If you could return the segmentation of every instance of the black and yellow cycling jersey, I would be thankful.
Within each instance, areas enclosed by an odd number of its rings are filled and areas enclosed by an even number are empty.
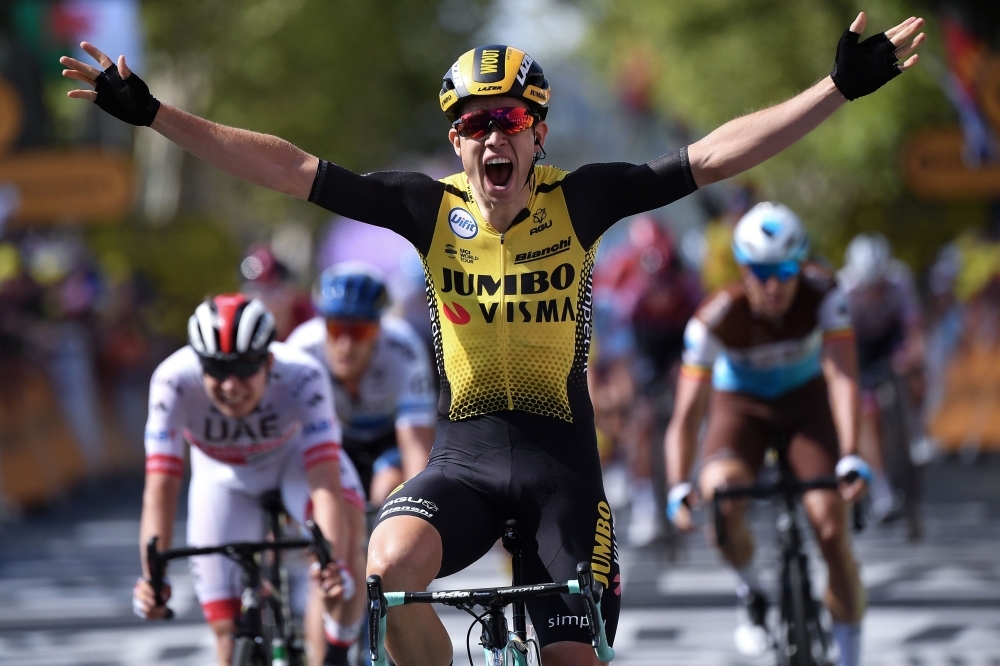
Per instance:
[[[696,190],[684,148],[642,165],[619,163],[591,164],[570,173],[550,166],[536,166],[531,177],[529,202],[504,234],[488,225],[478,208],[464,172],[438,181],[413,172],[380,172],[362,176],[321,159],[309,200],[335,213],[395,231],[414,244],[424,263],[439,372],[442,380],[441,414],[453,420],[508,410],[528,412],[569,422],[592,413],[586,383],[586,365],[591,333],[592,271],[600,236],[619,219],[668,204]]]

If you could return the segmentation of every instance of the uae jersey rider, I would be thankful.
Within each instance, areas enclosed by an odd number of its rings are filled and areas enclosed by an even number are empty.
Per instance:
[[[217,409],[203,387],[202,367],[194,350],[188,345],[167,358],[157,369],[151,381],[149,412],[145,433],[146,471],[182,476],[185,442],[190,443],[192,474],[210,476],[227,485],[241,486],[275,465],[284,465],[289,455],[296,456],[296,464],[306,469],[326,460],[340,460],[342,491],[346,500],[363,509],[364,498],[353,467],[340,456],[340,427],[334,415],[332,399],[323,369],[307,354],[281,343],[272,343],[270,349],[274,359],[265,393],[257,407],[244,418],[228,418]]]

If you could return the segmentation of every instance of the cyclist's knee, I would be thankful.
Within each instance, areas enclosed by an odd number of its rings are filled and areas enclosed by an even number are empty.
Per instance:
[[[706,463],[699,476],[699,486],[701,494],[706,502],[710,502],[716,489],[720,488],[747,485],[753,482],[753,474],[743,461],[733,458],[721,458]],[[724,514],[728,516],[741,514],[745,501],[729,501],[722,503],[721,508]]]
[[[831,553],[840,553],[848,545],[845,503],[835,491],[813,491],[804,496],[803,500],[806,510],[815,532],[818,543],[825,556]]]
[[[398,587],[409,590],[423,590],[434,578],[440,569],[443,554],[441,537],[436,528],[423,519],[410,516],[397,516],[382,522],[374,530],[369,544],[367,570],[369,575],[379,574],[387,588]]]

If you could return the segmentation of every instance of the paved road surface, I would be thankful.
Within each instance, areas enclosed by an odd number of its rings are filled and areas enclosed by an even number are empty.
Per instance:
[[[0,664],[14,666],[212,665],[212,641],[202,621],[184,567],[175,567],[173,606],[179,618],[172,623],[146,624],[131,616],[130,592],[138,566],[136,542],[140,487],[134,480],[84,491],[43,515],[30,517],[0,532]],[[929,507],[925,543],[911,547],[902,539],[902,528],[872,529],[858,537],[857,546],[872,604],[865,626],[864,661],[867,665],[945,666],[1000,666],[1000,513],[997,502],[938,503]],[[620,666],[707,664],[768,664],[768,659],[746,660],[733,650],[731,635],[734,624],[732,580],[699,534],[687,538],[672,562],[661,549],[622,550],[625,605],[616,643]],[[493,552],[469,570],[440,583],[442,587],[502,584],[505,577],[502,555]],[[466,616],[455,611],[444,616],[456,644],[456,663],[464,663]],[[764,565],[774,557],[766,545],[767,519],[762,509],[757,513],[763,542],[757,559]],[[824,583],[821,565],[812,573],[817,588]]]

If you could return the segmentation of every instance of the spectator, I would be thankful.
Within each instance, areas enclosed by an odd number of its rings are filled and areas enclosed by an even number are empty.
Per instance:
[[[240,265],[240,272],[244,282],[241,289],[249,298],[259,298],[275,317],[277,341],[284,341],[297,326],[311,319],[314,315],[312,304],[308,291],[299,286],[288,268],[277,259],[269,247],[265,245],[256,245],[251,247]]]

